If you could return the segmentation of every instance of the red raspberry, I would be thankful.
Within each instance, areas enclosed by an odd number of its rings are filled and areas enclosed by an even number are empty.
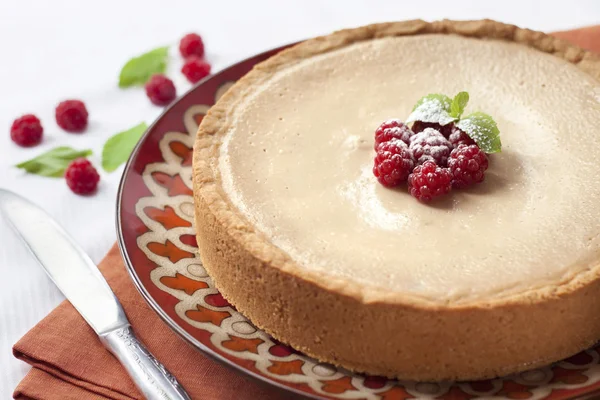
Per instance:
[[[434,161],[439,166],[444,168],[447,164],[447,160],[453,147],[449,141],[439,132],[431,128],[426,128],[425,130],[415,135],[410,138],[410,147],[413,151],[413,154],[419,166],[426,161]]]
[[[453,150],[448,161],[449,168],[453,177],[453,186],[457,188],[465,188],[476,183],[482,182],[485,178],[484,173],[488,167],[488,159],[486,154],[476,145],[461,145]]]
[[[199,57],[197,56],[191,56],[186,59],[185,63],[182,68],[181,71],[191,83],[195,83],[202,79],[210,74],[211,68],[210,64],[209,64]]]
[[[402,141],[398,139],[394,139],[382,143],[378,146],[376,156],[374,162],[373,173],[381,184],[388,187],[393,187],[398,185],[402,182],[406,180],[408,176],[415,166],[415,162],[412,153],[406,144]]]
[[[156,74],[151,76],[151,77],[145,85],[146,94],[153,104],[162,106],[170,103],[176,96],[176,89],[172,81],[164,75],[160,74]]]
[[[40,143],[43,135],[43,128],[38,118],[31,114],[27,114],[14,120],[10,130],[11,138],[17,145],[24,147],[29,147],[34,146]]]
[[[421,132],[427,128],[432,128],[443,134],[447,139],[451,133],[452,129],[454,125],[453,123],[448,124],[443,126],[438,123],[434,123],[418,121],[415,121],[412,126],[413,133],[417,133]]]
[[[410,137],[414,135],[410,128],[398,119],[391,119],[384,122],[376,129],[375,134],[375,143],[374,147],[376,151],[378,146],[378,145],[384,142],[386,142],[394,138],[401,140],[408,145]]]
[[[448,138],[450,142],[455,148],[461,145],[472,145],[476,142],[464,132],[457,127],[453,126],[450,134]]]
[[[65,173],[66,182],[69,187],[74,193],[83,195],[92,193],[96,190],[100,177],[96,170],[89,160],[82,158],[78,158],[70,163]]]
[[[448,168],[442,168],[438,166],[432,161],[426,161],[423,165],[417,166],[408,178],[408,189],[410,194],[422,202],[429,202],[435,197],[441,196],[450,192],[452,185],[452,175]]]
[[[181,55],[185,58],[194,55],[201,57],[204,55],[204,45],[202,39],[199,35],[194,33],[191,33],[186,35],[181,39],[179,47]]]
[[[83,102],[78,100],[67,100],[58,104],[55,111],[55,116],[57,124],[66,131],[77,133],[83,132],[87,126],[88,120],[88,112]]]

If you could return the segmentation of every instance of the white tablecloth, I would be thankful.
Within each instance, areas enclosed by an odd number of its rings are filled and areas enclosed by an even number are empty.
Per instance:
[[[122,169],[112,174],[103,174],[98,193],[91,197],[80,197],[71,193],[62,179],[51,179],[26,175],[12,166],[41,152],[59,145],[93,149],[96,155],[91,159],[97,164],[103,143],[112,134],[144,121],[149,123],[160,114],[161,108],[152,106],[141,89],[118,90],[116,82],[120,67],[132,56],[164,44],[175,45],[183,34],[194,31],[201,33],[205,41],[208,59],[216,70],[261,51],[290,42],[342,28],[382,21],[419,18],[431,20],[445,18],[464,19],[491,18],[545,31],[568,29],[577,26],[600,23],[600,4],[597,0],[545,1],[465,1],[459,0],[365,1],[220,1],[106,0],[98,2],[75,0],[1,0],[0,5],[0,178],[0,187],[11,189],[40,204],[72,234],[97,263],[116,239],[114,220],[116,190]],[[59,303],[62,297],[4,223],[0,222],[0,398],[7,399],[29,367],[13,358],[10,346]],[[66,98],[84,99],[90,113],[90,125],[86,133],[79,135],[65,133],[58,128],[53,117],[55,104]],[[10,141],[9,128],[14,118],[30,111],[41,117],[45,132],[43,145],[30,149],[19,148]],[[181,95],[190,87],[178,70],[181,65],[176,46],[172,46],[170,72]]]

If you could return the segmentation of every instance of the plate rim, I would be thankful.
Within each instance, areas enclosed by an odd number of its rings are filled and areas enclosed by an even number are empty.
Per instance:
[[[270,53],[276,53],[298,43],[294,42],[263,51],[230,64],[226,67],[196,83],[182,95],[166,107],[160,114],[148,127],[132,151],[126,163],[119,181],[116,199],[116,210],[115,225],[117,236],[117,243],[126,269],[137,290],[142,296],[151,309],[165,322],[167,326],[190,345],[212,359],[236,371],[244,374],[261,384],[267,384],[283,391],[311,399],[320,400],[327,398],[302,391],[286,385],[274,379],[268,378],[237,364],[214,351],[195,338],[171,318],[145,288],[134,268],[125,243],[124,233],[122,228],[123,198],[126,180],[132,169],[134,160],[158,123],[178,104],[207,82],[218,78],[228,71],[254,58],[259,58]]]

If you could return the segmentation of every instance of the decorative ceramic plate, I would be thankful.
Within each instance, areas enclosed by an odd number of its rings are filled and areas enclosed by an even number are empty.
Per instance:
[[[554,365],[499,379],[476,382],[443,383],[424,383],[390,380],[380,377],[354,374],[307,357],[278,342],[254,326],[219,294],[203,267],[198,255],[193,224],[192,169],[192,149],[198,125],[209,108],[234,82],[250,70],[253,65],[276,53],[278,48],[238,63],[202,82],[171,106],[149,129],[138,145],[126,167],[119,192],[117,217],[119,241],[127,267],[137,287],[154,310],[178,333],[198,349],[255,377],[289,391],[320,399],[371,399],[394,400],[419,398],[456,400],[480,398],[507,399],[562,399],[587,397],[600,388],[600,345]]]

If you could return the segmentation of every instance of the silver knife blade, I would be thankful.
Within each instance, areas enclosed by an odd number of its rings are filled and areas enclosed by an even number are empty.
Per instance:
[[[122,364],[144,396],[150,400],[191,400],[185,390],[171,374],[146,348],[136,337],[119,302],[93,262],[68,234],[44,211],[32,203],[18,195],[0,188],[0,212],[23,240],[31,252],[57,286],[98,335],[102,343]]]
[[[9,222],[56,285],[98,335],[103,334],[128,325],[130,325],[119,302],[93,262],[73,239],[44,211],[29,201],[18,195],[0,188],[0,212]]]

